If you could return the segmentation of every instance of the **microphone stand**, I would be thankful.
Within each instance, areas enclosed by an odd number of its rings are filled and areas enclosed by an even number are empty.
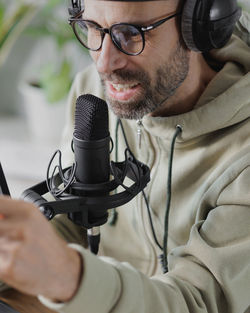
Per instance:
[[[100,231],[100,227],[98,226],[99,227],[94,227],[87,230],[88,240],[89,246],[92,253],[97,254],[98,254],[100,239],[101,238]]]
[[[59,168],[59,173],[51,177],[49,181],[44,181],[24,191],[21,196],[23,200],[34,203],[49,221],[59,214],[68,214],[69,219],[76,213],[80,213],[81,218],[79,224],[88,230],[89,238],[90,248],[93,253],[97,253],[100,240],[100,226],[106,223],[108,219],[108,209],[116,208],[128,202],[146,187],[150,179],[150,171],[148,166],[137,160],[129,149],[125,149],[125,155],[126,159],[122,162],[110,162],[111,173],[115,179],[104,183],[96,184],[85,184],[77,182],[71,182],[67,178],[72,176],[74,166],[63,169]],[[48,201],[42,196],[50,191],[56,201]],[[126,176],[134,182],[130,187],[122,184]],[[110,195],[110,192],[115,190],[118,186],[122,186],[124,191]],[[62,191],[57,187],[63,184],[65,187]],[[96,194],[100,193],[102,196],[93,196],[92,193]],[[81,193],[85,195],[88,194],[91,196],[80,196]],[[55,188],[52,190],[51,186]]]

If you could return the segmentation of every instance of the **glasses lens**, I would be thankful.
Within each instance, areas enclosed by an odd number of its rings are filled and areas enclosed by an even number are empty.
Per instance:
[[[94,23],[88,21],[80,20],[75,22],[74,27],[75,32],[77,37],[84,46],[89,49],[93,50],[97,50],[101,47],[102,41],[102,37],[101,33],[98,29],[98,26]]]
[[[118,24],[111,27],[111,35],[113,40],[120,49],[124,52],[128,54],[134,55],[138,54],[143,50],[143,46],[144,42],[143,37],[140,31],[135,27],[131,25],[123,24]]]

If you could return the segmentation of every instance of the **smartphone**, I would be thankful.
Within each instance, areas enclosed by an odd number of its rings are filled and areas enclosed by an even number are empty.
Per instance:
[[[0,301],[0,312],[3,313],[19,313],[19,312],[15,310],[7,304],[1,300]]]
[[[5,195],[10,196],[10,192],[8,186],[4,173],[1,163],[0,161],[0,195]]]

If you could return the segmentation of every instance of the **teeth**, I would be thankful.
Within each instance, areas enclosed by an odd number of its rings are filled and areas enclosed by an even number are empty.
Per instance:
[[[112,83],[112,86],[118,91],[122,91],[133,88],[133,87],[137,85],[138,84],[116,84]]]

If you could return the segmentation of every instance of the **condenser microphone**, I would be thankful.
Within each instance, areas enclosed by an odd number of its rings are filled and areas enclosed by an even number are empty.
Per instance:
[[[108,192],[94,191],[83,191],[80,184],[93,185],[108,182],[110,178],[110,141],[108,117],[108,110],[106,102],[101,99],[89,94],[79,96],[76,102],[75,117],[75,124],[73,136],[73,149],[76,167],[75,174],[74,194],[78,196],[105,196]],[[100,238],[99,227],[95,227],[88,230],[88,236],[90,248],[92,252],[97,253]],[[72,213],[69,213],[69,218],[76,224],[81,226],[84,225],[83,216],[81,212],[76,212]],[[100,208],[100,211],[90,212],[89,218],[94,220],[100,218],[108,213]],[[79,190],[77,187],[77,182],[79,185]]]
[[[76,102],[75,117],[75,124],[72,143],[72,150],[74,154],[75,161],[70,167],[62,168],[62,154],[60,150],[56,150],[51,159],[48,166],[46,180],[39,183],[27,189],[22,193],[21,197],[26,201],[34,203],[45,216],[50,220],[59,214],[67,214],[69,219],[76,224],[83,227],[88,230],[88,237],[90,250],[97,255],[100,238],[100,226],[105,224],[108,219],[108,210],[119,207],[133,199],[136,195],[144,189],[150,180],[150,171],[148,166],[137,160],[131,150],[127,147],[124,152],[125,161],[119,162],[110,161],[110,142],[112,142],[109,133],[108,108],[106,102],[92,95],[87,94],[79,97]],[[49,201],[43,196],[50,192],[55,200]],[[55,166],[51,176],[49,174],[56,157],[58,155],[58,162]],[[126,177],[130,179],[131,185],[125,185],[124,181]],[[123,190],[116,192],[119,186],[123,186]]]

